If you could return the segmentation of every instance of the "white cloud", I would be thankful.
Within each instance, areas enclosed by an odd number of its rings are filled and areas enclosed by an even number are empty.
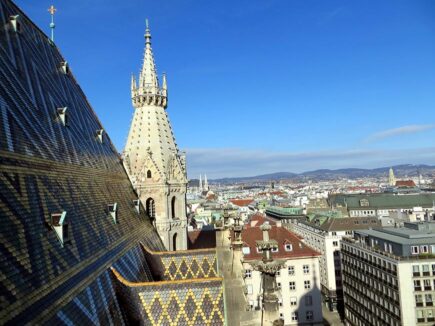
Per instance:
[[[435,128],[435,124],[427,124],[425,125],[409,125],[396,128],[390,129],[375,133],[369,136],[366,140],[366,142],[372,142],[382,140],[386,138],[394,137],[403,135],[408,134],[412,134],[428,130],[433,129]]]
[[[429,148],[390,150],[374,150],[370,149],[354,150],[340,150],[304,152],[280,152],[264,150],[248,150],[233,148],[195,148],[186,150],[189,178],[198,178],[199,174],[207,174],[208,178],[214,178],[244,176],[251,176],[276,172],[293,172],[297,173],[319,169],[360,168],[372,168],[402,164],[435,164],[435,148]]]

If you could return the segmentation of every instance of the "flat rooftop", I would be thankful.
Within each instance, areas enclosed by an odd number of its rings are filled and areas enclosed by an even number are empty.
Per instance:
[[[420,223],[405,223],[404,227],[394,228],[379,228],[354,231],[358,234],[364,236],[368,236],[387,240],[393,242],[401,244],[426,244],[431,242],[435,242],[435,222],[424,222]]]

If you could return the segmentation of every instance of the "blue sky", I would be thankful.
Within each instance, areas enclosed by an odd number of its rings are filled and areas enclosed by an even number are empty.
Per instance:
[[[145,18],[149,17],[153,40],[153,48],[159,74],[167,72],[169,92],[169,115],[179,147],[187,151],[188,173],[191,178],[205,172],[210,177],[243,176],[282,171],[299,172],[322,168],[360,167],[366,168],[405,163],[435,164],[435,1],[287,1],[244,0],[198,1],[169,0],[159,1],[72,0],[36,1],[20,0],[16,3],[48,34],[49,15],[46,10],[52,2],[58,9],[56,20],[56,42],[117,148],[122,152],[133,113],[130,98],[130,75],[139,71],[143,54]]]

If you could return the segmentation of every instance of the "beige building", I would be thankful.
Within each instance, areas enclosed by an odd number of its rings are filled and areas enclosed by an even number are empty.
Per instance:
[[[363,229],[380,226],[380,222],[375,218],[338,218],[321,216],[314,218],[310,221],[302,219],[289,219],[283,220],[283,225],[303,238],[303,242],[321,253],[320,262],[320,275],[321,289],[325,305],[331,310],[337,310],[342,313],[344,309],[343,304],[342,281],[342,273],[340,255],[340,244],[343,237],[352,235],[354,230]]]
[[[283,266],[276,275],[276,283],[279,300],[279,316],[284,321],[284,325],[323,325],[323,319],[321,305],[319,258],[320,254],[304,244],[293,234],[276,222],[269,220],[272,227],[269,233],[270,239],[277,241],[277,248],[271,251],[274,260],[283,262]],[[261,272],[255,270],[255,262],[262,259],[262,254],[256,247],[256,242],[262,239],[262,233],[259,226],[266,220],[260,215],[254,215],[250,224],[246,224],[242,234],[243,245],[242,250],[242,262],[247,301],[250,310],[260,310],[262,305],[262,287]]]
[[[167,86],[165,74],[163,76],[161,86],[158,79],[151,44],[151,34],[147,25],[145,36],[145,50],[142,69],[138,81],[132,76],[131,88],[132,102],[135,110],[123,155],[124,164],[132,183],[138,194],[142,203],[153,222],[163,242],[168,250],[186,249],[187,245],[186,197],[187,182],[185,160],[184,155],[178,150],[166,110],[167,106]]]

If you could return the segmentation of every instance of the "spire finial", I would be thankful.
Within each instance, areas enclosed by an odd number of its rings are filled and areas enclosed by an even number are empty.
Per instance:
[[[55,5],[51,5],[48,9],[49,14],[50,12],[51,18],[51,22],[49,26],[50,26],[51,32],[51,41],[54,42],[54,30],[55,26],[54,19],[55,12],[58,10],[53,6]]]
[[[148,19],[146,19],[146,29],[145,33],[146,45],[147,47],[150,46],[151,42],[151,33],[150,31]]]

